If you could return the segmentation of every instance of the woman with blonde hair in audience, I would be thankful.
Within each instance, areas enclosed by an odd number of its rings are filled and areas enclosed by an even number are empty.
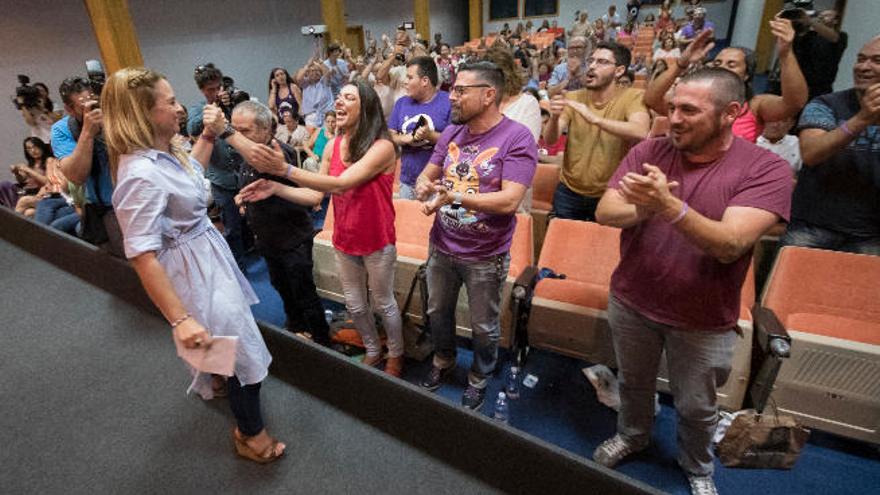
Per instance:
[[[403,342],[401,317],[394,295],[394,275],[396,263],[396,247],[395,214],[392,198],[392,189],[399,150],[393,142],[376,93],[369,85],[359,81],[343,86],[335,103],[338,135],[328,142],[323,155],[319,174],[299,169],[287,163],[279,147],[259,146],[257,155],[251,164],[262,172],[285,177],[303,187],[332,194],[334,217],[333,244],[336,251],[336,267],[342,283],[346,306],[366,347],[363,363],[369,366],[378,366],[383,362],[382,344],[376,328],[370,295],[377,305],[387,337],[388,355],[384,372],[400,377],[403,367]],[[241,196],[245,202],[260,201],[274,195],[292,201],[297,190],[270,180],[259,180],[242,189]]]
[[[249,308],[258,298],[238,267],[226,242],[207,217],[207,194],[203,184],[202,163],[208,164],[214,141],[224,130],[226,121],[221,110],[213,105],[205,106],[203,117],[205,128],[189,156],[173,138],[179,129],[177,115],[180,106],[169,83],[164,76],[146,68],[125,68],[108,77],[102,94],[103,126],[110,162],[111,176],[115,183],[112,201],[124,239],[125,254],[137,273],[147,293],[169,323],[175,340],[188,349],[209,348],[215,336],[238,337],[234,370],[226,384],[230,405],[238,425],[232,432],[237,454],[260,463],[272,462],[283,454],[285,445],[269,436],[263,424],[260,406],[260,385],[267,375],[271,358]],[[194,379],[190,388],[208,400],[219,392],[211,375],[191,369]]]

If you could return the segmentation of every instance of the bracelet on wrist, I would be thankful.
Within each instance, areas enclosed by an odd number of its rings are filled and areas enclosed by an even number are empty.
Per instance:
[[[682,206],[681,210],[675,218],[668,222],[670,225],[674,225],[681,221],[686,215],[689,209],[689,207],[687,203],[686,202],[682,202]]]
[[[856,134],[851,131],[846,120],[844,120],[840,125],[838,128],[845,134],[849,137],[852,138],[856,136]]]
[[[172,329],[174,329],[192,316],[188,313],[186,313],[181,317],[174,321],[170,323]]]
[[[206,141],[211,143],[215,143],[216,139],[216,135],[209,135],[205,132],[204,132],[200,135],[200,139],[202,139]]]
[[[284,177],[289,180],[293,180],[291,176],[294,168],[291,163],[290,165],[288,162],[286,171]]]

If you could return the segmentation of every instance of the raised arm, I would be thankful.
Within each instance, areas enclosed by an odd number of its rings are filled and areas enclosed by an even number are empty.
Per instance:
[[[645,111],[634,112],[628,116],[627,120],[616,120],[604,118],[597,115],[588,108],[585,104],[571,100],[565,100],[566,105],[574,110],[576,114],[588,122],[613,135],[629,141],[640,141],[646,138],[650,129],[650,115]]]
[[[643,100],[646,106],[660,115],[666,116],[668,111],[666,95],[677,79],[692,64],[701,63],[715,45],[713,30],[709,29],[700,32],[687,47],[676,62],[668,64],[668,69],[650,81],[645,90]]]
[[[807,102],[809,92],[807,84],[792,49],[795,33],[790,20],[776,18],[769,21],[772,32],[777,39],[777,46],[780,63],[780,72],[782,95],[778,96],[769,94],[758,95],[753,98],[752,109],[762,122],[771,122],[785,119],[798,114]]]
[[[210,166],[210,161],[215,141],[217,136],[223,133],[226,125],[226,119],[222,110],[214,104],[204,106],[202,118],[203,130],[199,137],[194,144],[189,156],[196,160],[206,169]]]
[[[84,112],[83,117],[82,129],[73,152],[60,160],[62,173],[71,181],[78,185],[84,184],[88,178],[91,170],[94,138],[101,132],[103,115],[101,109],[94,104],[90,104]]]

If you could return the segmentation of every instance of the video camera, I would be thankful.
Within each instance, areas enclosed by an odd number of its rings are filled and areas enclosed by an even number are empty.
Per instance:
[[[88,80],[92,91],[97,98],[100,98],[106,79],[106,75],[103,66],[99,60],[92,59],[85,62]]]
[[[15,95],[11,97],[12,102],[17,110],[30,110],[44,107],[40,91],[36,86],[30,85],[30,78],[25,75],[18,75],[19,86],[16,89]]]
[[[246,92],[236,87],[233,78],[224,75],[221,80],[221,89],[228,94],[230,99],[229,108],[231,110],[239,103],[250,100],[250,95]]]
[[[787,2],[788,6],[778,13],[778,18],[790,20],[797,34],[802,34],[808,29],[808,25],[804,20],[808,18],[817,16],[817,12],[814,8],[813,0],[794,0]]]

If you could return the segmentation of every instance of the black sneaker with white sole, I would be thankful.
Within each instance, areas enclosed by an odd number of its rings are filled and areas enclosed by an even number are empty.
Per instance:
[[[429,391],[436,391],[441,385],[443,378],[451,372],[455,367],[441,368],[432,365],[431,369],[426,377],[422,381],[420,385],[425,389]]]
[[[485,388],[478,388],[469,384],[465,390],[462,397],[462,406],[475,411],[479,411],[484,402],[486,390]]]

